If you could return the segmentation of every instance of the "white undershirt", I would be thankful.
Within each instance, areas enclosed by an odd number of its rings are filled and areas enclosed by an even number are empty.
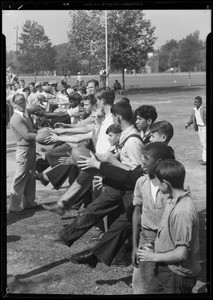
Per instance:
[[[151,185],[151,193],[155,204],[156,202],[156,195],[159,188],[157,187],[159,186],[155,186],[152,182],[153,181],[150,181]]]

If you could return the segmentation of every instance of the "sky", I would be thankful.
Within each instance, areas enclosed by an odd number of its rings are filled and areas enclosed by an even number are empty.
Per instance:
[[[206,37],[211,31],[211,10],[197,10],[144,10],[145,18],[151,21],[152,26],[156,26],[155,35],[158,38],[154,46],[155,51],[168,41],[172,39],[181,40],[198,29],[200,33],[200,39],[205,41]],[[6,45],[7,51],[16,50],[16,35],[20,36],[23,25],[27,19],[37,22],[44,27],[44,31],[51,41],[53,45],[56,45],[68,42],[67,36],[67,32],[69,28],[70,18],[68,10],[2,10],[2,32],[6,37]]]

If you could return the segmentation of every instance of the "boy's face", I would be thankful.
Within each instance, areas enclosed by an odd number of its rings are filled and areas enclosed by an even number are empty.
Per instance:
[[[70,99],[69,101],[72,109],[73,108],[74,108],[78,106],[78,102],[72,99]]]
[[[90,100],[85,100],[83,101],[84,103],[84,109],[87,114],[91,114],[93,110],[93,106],[91,105]]]
[[[147,122],[147,120],[146,120],[142,117],[141,117],[138,115],[137,114],[135,124],[137,129],[140,131],[141,131],[145,132],[147,129],[149,125]]]
[[[155,172],[155,170],[159,162],[159,159],[156,159],[153,154],[154,154],[153,151],[149,150],[149,151],[144,150],[143,153],[143,171],[144,169],[145,173],[150,174],[154,174]]]
[[[198,110],[201,105],[202,103],[200,100],[196,99],[194,101],[194,105]]]
[[[156,181],[157,184],[159,189],[163,194],[167,194],[169,192],[168,187],[164,181],[161,182],[157,177],[155,177]]]
[[[151,132],[150,138],[150,142],[165,142],[166,137],[164,137],[166,136],[158,132],[153,132],[152,134]]]
[[[119,143],[120,133],[116,133],[110,132],[108,134],[108,139],[109,141],[111,146],[117,146]]]

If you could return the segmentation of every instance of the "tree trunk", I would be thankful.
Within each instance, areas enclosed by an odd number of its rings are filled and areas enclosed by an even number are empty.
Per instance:
[[[191,74],[189,70],[189,88],[191,85]]]
[[[124,68],[122,68],[122,78],[123,86],[123,90],[125,90],[125,79],[124,72]]]

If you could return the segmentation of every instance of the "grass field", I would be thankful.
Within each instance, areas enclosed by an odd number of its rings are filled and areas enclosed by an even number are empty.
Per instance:
[[[70,255],[92,247],[97,243],[91,240],[91,236],[95,234],[94,227],[69,248],[61,245],[57,246],[44,238],[45,235],[54,234],[72,221],[71,211],[66,213],[65,217],[59,217],[53,213],[41,210],[29,212],[24,218],[8,216],[7,221],[7,276],[11,293],[23,294],[70,295],[132,295],[131,282],[132,270],[131,266],[124,268],[113,265],[109,267],[100,262],[93,271],[85,265],[74,265],[67,259]],[[203,73],[192,76],[192,87],[187,87],[188,83],[184,84],[188,75],[144,75],[128,76],[128,84],[131,85],[133,81],[143,82],[145,88],[136,92],[128,91],[126,95],[130,100],[134,109],[143,104],[150,104],[156,107],[158,114],[158,120],[167,120],[174,125],[174,136],[170,143],[174,149],[177,159],[185,165],[186,171],[186,184],[190,186],[193,199],[199,215],[200,223],[200,261],[202,270],[198,277],[197,283],[194,289],[194,293],[203,293],[202,297],[206,295],[206,268],[207,264],[206,249],[206,230],[205,226],[206,210],[206,167],[199,164],[198,160],[201,156],[201,148],[198,136],[191,126],[186,130],[184,126],[192,111],[194,97],[200,95],[205,102],[206,98],[205,83],[205,74]],[[15,171],[15,141],[10,129],[7,129],[7,202],[8,200],[13,178]],[[45,187],[37,182],[37,203],[42,203],[56,201],[68,186],[66,182],[60,191],[56,191],[49,185]],[[179,80],[177,86],[172,86],[172,81],[177,76]],[[116,102],[120,99],[122,95],[116,95]]]
[[[129,74],[125,75],[125,84],[126,88],[136,85],[142,88],[148,88],[169,87],[176,87],[180,86],[184,87],[188,87],[189,83],[188,78],[188,73],[175,74],[173,75],[166,73],[154,73],[152,74],[137,74],[134,76]],[[192,72],[191,75],[191,86],[200,85],[205,85],[206,79],[206,72]],[[41,82],[54,80],[58,81],[59,85],[58,85],[60,90],[61,86],[60,81],[61,83],[62,76],[37,76],[35,80]],[[109,79],[109,86],[112,87],[115,80],[117,78],[122,85],[122,79],[121,74],[110,74]],[[27,85],[34,80],[34,76],[19,76],[19,79],[24,79]],[[99,75],[84,75],[83,78],[86,83],[90,79],[95,79],[99,80]],[[76,85],[76,80],[77,76],[72,76],[68,78],[68,83],[72,86]]]

